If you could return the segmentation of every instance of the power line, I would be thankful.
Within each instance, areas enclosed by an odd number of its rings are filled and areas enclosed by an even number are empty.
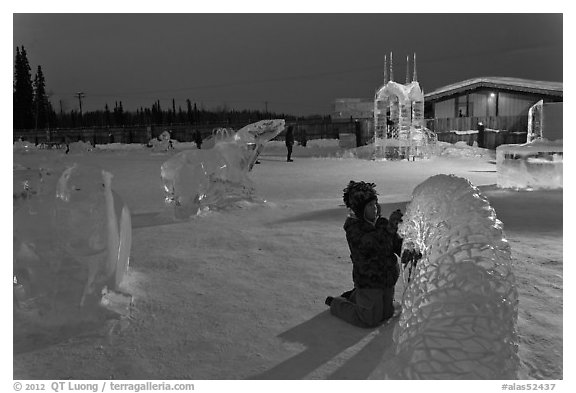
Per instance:
[[[376,64],[363,67],[333,71],[305,74],[299,74],[273,78],[232,81],[221,83],[205,84],[201,84],[169,89],[141,90],[134,90],[105,93],[93,92],[90,96],[99,97],[116,96],[120,95],[125,96],[162,93],[171,93],[190,90],[220,88],[262,83],[279,82],[299,80],[315,79],[330,76],[334,76],[351,73],[378,70],[383,69],[381,64]],[[451,55],[438,57],[430,56],[421,57],[419,61],[421,67],[424,64],[443,62],[448,60],[461,59],[471,59],[479,57],[484,57],[490,54],[507,54],[529,50],[545,49],[563,44],[555,41],[548,43],[543,43],[521,47],[497,48],[492,48],[471,53],[459,53],[453,52]]]

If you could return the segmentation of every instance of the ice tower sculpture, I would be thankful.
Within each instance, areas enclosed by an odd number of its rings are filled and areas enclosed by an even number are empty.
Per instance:
[[[466,179],[450,175],[435,175],[416,187],[399,229],[405,244],[411,241],[421,250],[423,257],[417,264],[411,280],[406,285],[402,300],[402,312],[394,336],[396,351],[395,365],[387,377],[394,379],[515,379],[517,370],[517,312],[518,298],[514,275],[511,269],[510,248],[504,236],[502,226],[488,200]]]
[[[407,57],[407,67],[406,84],[402,85],[393,81],[393,65],[391,52],[390,57],[390,79],[388,80],[386,57],[384,59],[384,85],[376,91],[374,102],[374,159],[392,159],[421,157],[426,158],[433,155],[437,139],[436,134],[424,127],[424,94],[417,81],[416,64],[416,57],[414,53],[414,70],[412,78],[412,82],[408,82],[409,78],[408,74],[409,69]]]
[[[131,243],[131,219],[129,209],[112,189],[112,174],[99,168],[71,162],[63,167],[57,164],[50,168],[31,169],[19,166],[14,169],[13,251],[14,307],[28,315],[36,315],[55,323],[61,323],[85,316],[94,315],[110,299],[109,294],[117,290],[128,268]]]
[[[254,193],[254,187],[248,175],[266,143],[284,130],[285,120],[279,120],[265,120],[250,124],[235,132],[219,133],[212,149],[200,150],[187,150],[177,154],[162,164],[161,169],[161,177],[166,195],[165,200],[169,206],[174,206],[175,218],[187,218],[198,213],[203,207],[216,208],[224,208],[235,202],[242,200],[252,200]]]
[[[526,189],[563,189],[563,169],[562,112],[562,103],[544,104],[542,100],[535,104],[529,109],[528,121],[527,144],[506,144],[496,147],[497,181],[497,186],[501,188]]]

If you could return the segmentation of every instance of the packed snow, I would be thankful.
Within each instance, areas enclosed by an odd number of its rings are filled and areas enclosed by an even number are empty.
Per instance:
[[[189,220],[177,222],[167,219],[159,166],[175,153],[195,146],[177,143],[172,150],[164,153],[154,152],[142,145],[97,145],[95,150],[73,157],[82,163],[97,165],[114,175],[114,188],[132,212],[132,249],[129,269],[120,287],[135,298],[129,317],[104,321],[91,319],[71,326],[44,326],[41,334],[15,315],[13,370],[14,379],[383,379],[396,356],[392,338],[398,319],[374,329],[359,329],[331,316],[323,301],[327,295],[337,295],[352,286],[349,252],[342,227],[347,213],[342,203],[342,190],[349,180],[363,180],[376,183],[383,216],[398,208],[404,210],[416,186],[436,174],[456,174],[477,185],[495,210],[511,249],[512,268],[518,291],[519,379],[563,379],[563,318],[562,190],[513,191],[496,187],[495,151],[438,142],[436,158],[412,161],[369,161],[369,147],[341,149],[337,140],[308,141],[308,147],[294,146],[292,163],[286,162],[286,147],[282,141],[269,141],[250,175],[261,202],[251,202],[216,211],[208,210]],[[64,152],[58,150],[27,153],[14,152],[14,168],[29,168]],[[400,300],[405,287],[400,282],[396,287],[396,297]]]

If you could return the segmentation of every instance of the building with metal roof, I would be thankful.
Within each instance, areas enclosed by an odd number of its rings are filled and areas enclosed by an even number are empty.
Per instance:
[[[438,133],[452,131],[477,130],[477,123],[482,123],[486,128],[524,134],[527,130],[528,109],[542,99],[544,103],[563,102],[563,82],[541,81],[507,77],[479,77],[466,80],[445,86],[425,94],[426,117],[428,118],[427,127]]]

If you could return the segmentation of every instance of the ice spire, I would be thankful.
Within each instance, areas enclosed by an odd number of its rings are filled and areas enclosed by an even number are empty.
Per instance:
[[[409,76],[409,57],[407,54],[406,61],[407,59],[406,67],[405,80],[405,84],[409,84],[410,83]]]
[[[390,81],[394,81],[393,70],[393,59],[392,52],[390,52]]]
[[[413,72],[412,82],[413,81],[417,81],[417,76],[416,59],[416,55],[414,52]]]
[[[388,78],[387,61],[387,57],[388,56],[384,55],[384,85],[388,82]]]

